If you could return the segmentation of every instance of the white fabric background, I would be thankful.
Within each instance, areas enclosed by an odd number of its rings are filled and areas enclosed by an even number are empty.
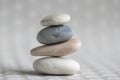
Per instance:
[[[0,0],[0,80],[33,80],[38,80],[36,79],[43,80],[41,79],[48,80],[67,80],[65,79],[72,80],[105,80],[120,80],[120,26],[120,0]],[[37,42],[36,37],[37,33],[43,28],[40,24],[40,19],[47,15],[55,13],[60,13],[63,12],[70,14],[72,19],[68,24],[69,25],[73,28],[76,37],[77,37],[81,40],[82,44],[82,46],[79,51],[74,54],[72,54],[65,57],[71,58],[79,62],[81,66],[81,70],[78,75],[68,76],[49,76],[37,75],[32,68],[32,62],[40,57],[34,57],[30,55],[30,50],[35,47],[40,46],[41,44]]]

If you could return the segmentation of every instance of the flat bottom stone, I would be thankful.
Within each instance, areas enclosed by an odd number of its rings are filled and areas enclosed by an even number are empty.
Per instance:
[[[37,60],[33,63],[33,67],[35,70],[36,71],[39,73],[44,74],[59,75],[68,75],[75,74],[80,70],[80,66],[79,65],[75,60],[69,59],[58,57],[44,57],[46,58],[41,58]]]

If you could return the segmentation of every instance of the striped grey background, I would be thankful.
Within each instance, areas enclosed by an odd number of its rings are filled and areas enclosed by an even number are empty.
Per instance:
[[[120,80],[120,46],[119,48],[120,42],[120,0],[0,0],[0,54],[0,80],[39,80],[73,80]],[[32,65],[33,61],[39,58],[40,57],[34,57],[30,55],[30,50],[35,47],[36,47],[42,44],[37,42],[36,37],[37,34],[43,27],[39,24],[41,19],[45,16],[49,14],[56,13],[59,13],[64,12],[70,14],[72,18],[71,22],[67,23],[73,28],[75,35],[75,37],[77,37],[81,40],[82,44],[82,46],[79,51],[74,54],[72,54],[65,57],[71,58],[79,62],[81,66],[81,70],[78,74],[71,76],[51,76],[39,75],[33,70]]]

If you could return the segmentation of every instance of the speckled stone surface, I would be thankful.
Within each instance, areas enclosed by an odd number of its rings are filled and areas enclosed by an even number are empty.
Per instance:
[[[51,74],[64,75],[73,74],[77,73],[80,69],[80,67],[78,63],[74,60],[65,58],[57,57],[44,57],[46,58],[41,58],[35,61],[33,65],[33,68],[39,73],[47,74]]]
[[[66,25],[57,25],[55,26],[50,26],[41,30],[38,34],[37,37],[37,39],[40,43],[45,44],[51,44],[63,42],[68,40],[73,36],[73,32],[71,28],[72,27],[70,27]]]

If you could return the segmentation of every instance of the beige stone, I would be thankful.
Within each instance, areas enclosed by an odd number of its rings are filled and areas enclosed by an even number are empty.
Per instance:
[[[35,48],[31,50],[31,54],[34,56],[62,56],[70,54],[76,51],[80,48],[81,44],[81,42],[77,39],[73,38],[65,42],[51,45],[46,45]]]

